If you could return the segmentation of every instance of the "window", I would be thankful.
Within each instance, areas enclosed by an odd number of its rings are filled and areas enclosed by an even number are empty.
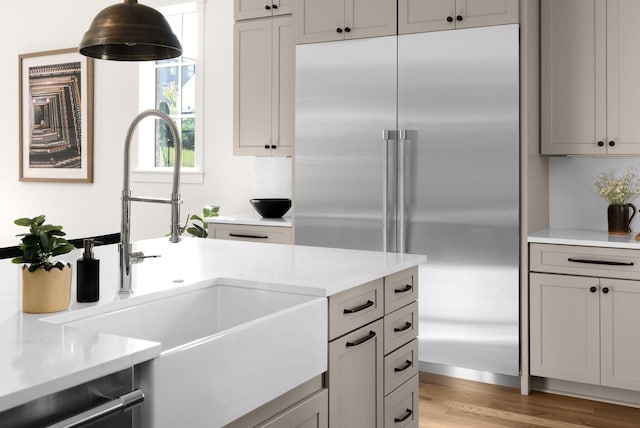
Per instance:
[[[172,6],[158,9],[166,18],[184,48],[182,57],[165,60],[140,63],[140,111],[153,108],[163,111],[171,117],[181,135],[182,149],[182,181],[193,182],[202,182],[202,135],[200,119],[202,115],[201,77],[202,71],[202,35],[203,2],[197,2]],[[140,123],[137,159],[137,167],[132,175],[135,181],[167,181],[174,164],[174,143],[168,127],[163,121],[148,119]]]

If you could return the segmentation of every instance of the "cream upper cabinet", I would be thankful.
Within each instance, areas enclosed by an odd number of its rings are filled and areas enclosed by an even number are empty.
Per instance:
[[[295,48],[292,16],[277,17],[236,22],[234,29],[234,154],[239,155],[268,156],[292,156],[294,147],[294,122]]]
[[[296,22],[296,40],[298,44],[382,36],[393,35],[397,33],[397,5],[396,0],[296,0],[295,10]]]
[[[292,14],[294,6],[294,0],[234,0],[234,19],[239,20],[266,17],[275,16],[279,15]]]
[[[637,54],[637,45],[640,41],[640,3],[636,0],[543,0],[541,4],[541,153],[552,155],[640,155],[640,122],[636,117],[640,107],[640,58]]]
[[[518,0],[398,0],[398,16],[399,34],[425,32],[506,24],[519,22]]]

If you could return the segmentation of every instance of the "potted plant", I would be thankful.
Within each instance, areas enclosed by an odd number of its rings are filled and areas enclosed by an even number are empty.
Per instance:
[[[193,237],[208,238],[208,233],[207,224],[203,219],[210,217],[217,217],[219,214],[220,206],[215,206],[211,205],[204,207],[202,213],[202,217],[195,215],[191,215],[190,219],[193,222],[191,227],[187,228],[187,232],[189,232]],[[201,223],[201,225],[194,222],[197,221]]]
[[[60,226],[45,224],[45,216],[41,215],[33,218],[19,218],[14,221],[15,225],[29,227],[29,232],[17,235],[22,237],[19,247],[23,255],[12,259],[13,263],[24,264],[22,268],[22,310],[27,313],[45,313],[61,311],[69,307],[71,291],[71,265],[51,260],[51,258],[70,252],[74,247],[63,238],[65,234]]]
[[[614,235],[626,235],[631,232],[630,223],[635,215],[636,207],[630,203],[640,192],[640,181],[637,177],[632,166],[629,166],[625,174],[617,177],[614,169],[608,169],[600,174],[594,184],[598,191],[599,195],[609,203],[607,211],[608,225],[608,233]]]

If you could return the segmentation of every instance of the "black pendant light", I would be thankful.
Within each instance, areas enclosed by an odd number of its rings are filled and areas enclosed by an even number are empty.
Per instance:
[[[161,13],[150,7],[140,4],[135,0],[125,0],[124,3],[113,5],[104,9],[96,15],[89,29],[85,34],[79,46],[79,51],[82,55],[105,60],[130,61],[142,61],[167,59],[177,57],[182,54],[182,47],[167,21]]]

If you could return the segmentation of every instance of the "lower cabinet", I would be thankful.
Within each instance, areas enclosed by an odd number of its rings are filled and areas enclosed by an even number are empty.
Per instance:
[[[225,428],[328,428],[328,391],[323,386],[322,376],[318,376],[310,380],[225,426]]]
[[[327,410],[328,400],[328,391],[325,389],[312,396],[290,409],[268,421],[264,424],[259,426],[265,428],[328,428]]]
[[[291,227],[279,226],[265,226],[238,224],[209,223],[208,226],[209,237],[215,239],[237,240],[242,241],[249,241],[265,243],[269,243],[292,244],[292,232]]]
[[[640,281],[555,274],[530,273],[530,334],[531,374],[538,376],[640,391],[640,341],[637,336],[640,319]]]
[[[416,300],[418,293],[418,268],[412,268],[329,297],[329,360],[326,386],[329,391],[329,427],[334,428],[418,428],[418,399],[419,395],[418,380],[418,307]]]
[[[331,428],[383,428],[383,386],[384,381],[383,368],[383,320],[379,319],[329,343],[329,368],[327,385],[330,391],[329,403],[330,413],[329,418]]]

